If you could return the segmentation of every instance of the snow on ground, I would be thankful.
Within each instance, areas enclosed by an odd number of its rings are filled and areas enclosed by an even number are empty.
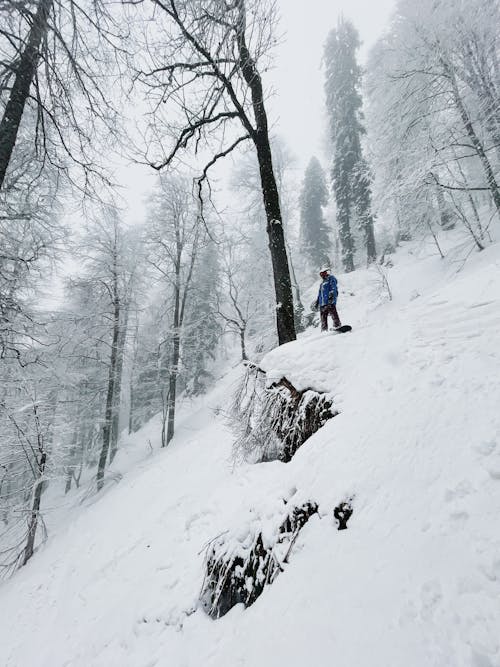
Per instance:
[[[272,351],[260,363],[275,378],[285,375],[297,386],[331,391],[340,414],[318,431],[287,464],[233,465],[230,455],[232,438],[223,416],[239,377],[238,369],[224,377],[209,396],[183,410],[174,442],[158,454],[159,426],[155,419],[125,444],[113,468],[128,471],[120,482],[75,509],[72,517],[16,576],[0,587],[0,663],[6,667],[301,667],[305,664],[321,667],[500,667],[500,245],[494,245],[463,263],[429,256],[409,244],[397,253],[387,275],[394,299],[374,308],[377,278],[373,269],[340,277],[342,296],[338,306],[342,319],[355,327],[352,334],[336,335],[309,330],[298,341]],[[205,544],[228,530],[244,529],[256,514],[270,517],[280,500],[295,493],[320,503],[320,516],[311,518],[295,544],[287,568],[247,611],[238,606],[218,621],[210,620],[196,605],[202,582]],[[338,532],[331,512],[336,503],[353,495],[354,511],[347,531]]]

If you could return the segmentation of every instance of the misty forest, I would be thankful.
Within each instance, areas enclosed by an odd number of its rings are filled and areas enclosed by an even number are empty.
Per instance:
[[[382,30],[366,39],[348,8],[330,2],[327,26],[312,2],[303,9],[304,31],[286,75],[298,104],[312,115],[297,124],[291,103],[280,103],[282,70],[276,71],[276,59],[290,42],[283,20],[296,0],[1,0],[0,11],[0,663],[6,667],[285,666],[500,667],[500,349],[500,6],[497,0],[393,0]],[[293,67],[308,50],[308,25],[323,29],[313,72]],[[305,99],[307,77],[317,84],[314,99]]]

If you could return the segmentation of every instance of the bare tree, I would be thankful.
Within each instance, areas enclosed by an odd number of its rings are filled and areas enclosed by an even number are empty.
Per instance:
[[[162,41],[149,47],[150,62],[139,73],[154,101],[157,123],[150,128],[157,148],[164,134],[159,113],[162,103],[168,103],[179,111],[179,124],[175,132],[172,150],[158,159],[147,158],[158,171],[172,164],[184,148],[193,147],[196,152],[207,146],[215,132],[222,138],[220,147],[206,163],[198,180],[200,195],[210,169],[219,161],[247,141],[253,144],[258,159],[261,189],[267,221],[267,230],[273,270],[278,337],[280,345],[295,339],[295,332],[292,291],[279,197],[273,164],[265,102],[265,94],[260,72],[265,65],[261,63],[275,42],[276,3],[259,0],[209,0],[203,3],[196,0],[153,0],[153,4],[168,21],[168,42]],[[236,133],[235,124],[243,129],[242,133]],[[174,125],[170,116],[170,127]]]
[[[89,294],[94,301],[90,306],[91,325],[89,333],[92,339],[107,346],[108,353],[103,361],[107,370],[104,416],[102,422],[102,438],[97,471],[97,491],[103,487],[105,470],[109,456],[112,459],[116,453],[121,396],[121,386],[128,321],[128,315],[137,284],[137,266],[140,258],[140,254],[135,237],[124,229],[115,206],[103,207],[90,226],[87,235],[82,239],[80,254],[84,263],[84,272],[75,283],[76,287]]]
[[[104,260],[104,267],[108,274],[103,280],[103,284],[109,296],[111,308],[112,328],[112,334],[105,414],[103,428],[102,446],[97,473],[97,490],[102,489],[104,474],[108,452],[111,462],[116,454],[118,443],[118,429],[121,400],[121,391],[123,364],[130,306],[136,281],[136,259],[127,255],[127,240],[121,229],[117,216],[112,212],[110,234],[103,238],[102,247],[105,254],[99,260]]]
[[[387,211],[389,201],[404,227],[432,229],[431,218],[444,228],[452,226],[451,214],[465,225],[478,249],[482,249],[484,232],[477,207],[482,203],[493,205],[497,218],[500,213],[499,148],[498,31],[496,27],[500,18],[500,6],[487,0],[473,0],[460,8],[453,0],[422,0],[418,7],[402,1],[390,28],[374,49],[368,70],[368,85],[370,92],[369,118],[380,209]],[[464,214],[468,207],[473,212],[470,219]]]
[[[16,159],[17,173],[9,191],[0,191],[0,360],[14,357],[22,364],[28,362],[27,355],[32,349],[32,341],[40,332],[40,325],[44,318],[37,311],[37,305],[33,298],[42,277],[48,274],[68,233],[60,218],[61,207],[58,198],[58,183],[55,172],[49,168],[45,170],[42,176],[37,178],[37,170],[41,167],[32,158],[32,151],[28,150],[26,162]]]
[[[294,302],[294,314],[296,331],[301,331],[303,327],[303,314],[304,310],[294,264],[294,257],[290,247],[291,239],[293,247],[293,219],[297,206],[296,185],[293,181],[292,175],[295,159],[285,141],[280,136],[273,136],[271,141],[274,169],[283,219],[283,224]],[[243,195],[244,205],[241,213],[250,221],[249,228],[252,222],[260,228],[265,215],[265,210],[263,205],[258,162],[254,153],[250,152],[244,155],[238,161],[231,177],[231,185],[235,195]],[[267,266],[268,258],[259,253],[260,258],[259,263]],[[248,235],[249,230],[240,230],[240,240],[242,235]],[[258,259],[256,254],[254,260]]]
[[[25,43],[21,47],[13,84],[10,93],[0,124],[0,188],[2,187],[6,172],[12,155],[24,110],[40,57],[40,48],[42,41],[46,37],[49,17],[53,4],[53,0],[40,0],[33,15],[30,29]]]
[[[4,471],[0,478],[0,503],[4,528],[0,533],[0,575],[2,570],[8,574],[29,561],[40,539],[40,527],[46,533],[42,510],[42,495],[57,465],[54,454],[55,446],[54,438],[59,404],[59,391],[64,383],[64,364],[59,357],[60,348],[47,336],[44,341],[39,342],[40,348],[39,354],[44,362],[22,366],[14,360],[6,360],[3,365],[3,376],[4,382],[0,399],[0,431],[2,435],[2,446],[0,450],[0,470]]]
[[[91,279],[85,273],[75,279],[70,280],[65,292],[63,309],[58,315],[67,342],[61,356],[67,358],[66,388],[61,397],[64,402],[64,414],[68,424],[66,442],[67,446],[62,463],[65,473],[66,482],[65,486],[66,492],[70,491],[73,481],[77,487],[85,467],[96,467],[102,447],[102,434],[103,411],[109,386],[110,345],[111,335],[110,331],[111,311],[108,294],[102,283]],[[107,277],[101,272],[99,278]]]
[[[52,437],[54,420],[57,404],[57,393],[51,392],[47,398],[47,404],[46,408],[49,414],[48,421],[46,427],[41,423],[40,408],[36,398],[32,405],[34,428],[34,435],[35,441],[31,446],[36,453],[35,459],[34,478],[34,484],[32,494],[32,506],[29,515],[28,521],[27,540],[22,559],[22,564],[25,565],[32,556],[34,551],[36,535],[39,522],[41,499],[48,454],[52,443]]]
[[[185,179],[171,177],[161,174],[158,189],[154,195],[150,212],[147,236],[151,250],[150,261],[162,280],[171,291],[172,320],[169,335],[171,342],[171,354],[168,364],[168,384],[164,393],[164,420],[166,424],[166,433],[162,433],[162,445],[167,446],[174,435],[177,388],[183,331],[187,302],[192,282],[196,257],[199,250],[202,230],[201,222],[192,197],[189,184]]]
[[[165,412],[165,436],[166,434],[166,388],[168,377],[168,369],[171,352],[171,341],[168,336],[170,317],[170,294],[166,295],[155,290],[152,302],[144,308],[135,328],[132,341],[132,353],[130,373],[129,414],[129,431],[134,432],[158,412]]]
[[[240,343],[242,362],[247,360],[246,336],[249,322],[257,305],[252,294],[247,291],[242,290],[240,265],[235,256],[235,247],[234,243],[228,243],[223,254],[222,269],[222,286],[226,299],[222,300],[220,294],[218,297],[217,312],[224,322],[227,330],[237,335]]]
[[[66,169],[63,157],[68,157],[82,168],[86,182],[96,173],[95,152],[92,156],[97,120],[111,132],[116,122],[108,93],[110,85],[108,79],[106,94],[103,82],[104,73],[110,73],[112,62],[105,51],[110,49],[115,53],[119,48],[119,30],[104,3],[75,0],[39,0],[35,2],[7,0],[0,7],[2,26],[0,33],[0,91],[5,102],[0,121],[0,189],[11,184],[5,182],[22,125],[26,125],[26,131],[40,156],[58,168]],[[32,111],[27,123],[23,123],[28,108]]]

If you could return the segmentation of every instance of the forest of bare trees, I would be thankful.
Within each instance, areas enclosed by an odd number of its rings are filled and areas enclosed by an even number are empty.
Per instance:
[[[49,530],[43,498],[75,493],[80,498],[100,491],[117,480],[112,464],[126,435],[137,431],[152,418],[159,418],[162,447],[175,437],[177,405],[211,388],[220,361],[237,364],[294,339],[310,320],[302,298],[323,263],[342,273],[373,264],[406,240],[421,238],[436,240],[438,232],[461,228],[466,246],[481,252],[490,242],[490,228],[500,225],[500,130],[499,7],[490,0],[472,0],[466,5],[449,0],[397,1],[392,21],[361,67],[357,29],[346,17],[331,25],[323,56],[325,129],[324,154],[295,163],[293,148],[280,139],[266,78],[281,34],[276,2],[261,0],[150,0],[118,3],[68,0],[6,0],[0,7],[0,574],[8,574],[28,561]],[[122,201],[115,166],[141,163],[154,177],[141,220],[131,220]]]

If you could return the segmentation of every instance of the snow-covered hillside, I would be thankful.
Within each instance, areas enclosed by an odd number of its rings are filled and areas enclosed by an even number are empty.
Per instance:
[[[259,364],[271,378],[287,377],[297,388],[309,386],[332,393],[339,413],[305,443],[289,463],[234,464],[231,457],[232,436],[224,416],[242,371],[234,368],[203,400],[184,407],[175,439],[167,449],[158,453],[159,427],[155,419],[125,444],[112,467],[129,470],[120,482],[75,509],[70,524],[62,525],[26,567],[0,587],[0,664],[6,667],[304,667],[500,667],[500,245],[496,244],[462,262],[462,255],[443,260],[420,253],[411,245],[399,250],[386,274],[394,299],[377,305],[379,278],[372,269],[341,276],[339,309],[343,322],[353,324],[353,334],[335,335],[309,330],[297,341],[270,352]],[[320,512],[302,530],[284,570],[249,609],[237,606],[220,620],[211,620],[197,604],[204,574],[205,546],[218,535],[241,531],[258,516],[271,520],[283,498],[294,496],[319,503]],[[352,496],[354,511],[347,530],[337,531],[332,508]]]

